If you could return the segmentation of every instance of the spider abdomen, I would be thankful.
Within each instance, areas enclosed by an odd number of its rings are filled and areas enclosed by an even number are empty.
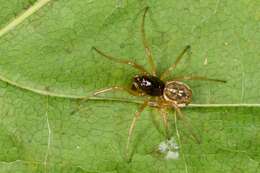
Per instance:
[[[181,82],[177,81],[170,81],[166,83],[163,94],[165,100],[172,102],[180,106],[184,106],[188,105],[191,101],[192,97],[192,90],[185,84]]]
[[[138,75],[134,77],[133,82],[132,89],[135,90],[139,91],[151,96],[162,96],[163,94],[164,89],[165,85],[163,81],[162,81],[157,77],[150,75],[146,75],[138,76]]]

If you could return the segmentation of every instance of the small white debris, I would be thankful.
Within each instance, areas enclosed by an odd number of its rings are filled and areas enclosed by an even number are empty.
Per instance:
[[[161,142],[159,145],[159,148],[158,148],[161,153],[163,153],[167,152],[168,148],[167,144],[165,142]]]
[[[168,151],[165,157],[165,159],[169,160],[174,159],[175,160],[179,158],[179,152]]]
[[[179,147],[176,142],[174,138],[172,137],[168,142],[170,147],[176,150],[180,149],[179,148]]]
[[[174,138],[173,136],[170,140],[167,140],[160,143],[158,147],[159,152],[163,154],[165,159],[168,160],[174,159],[175,160],[179,158],[179,153],[178,151],[179,147]]]

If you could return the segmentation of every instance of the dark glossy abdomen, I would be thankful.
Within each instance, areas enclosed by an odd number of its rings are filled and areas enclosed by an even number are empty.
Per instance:
[[[158,77],[147,75],[143,75],[145,76],[136,76],[134,79],[135,84],[139,87],[138,88],[148,95],[153,96],[159,96],[163,95],[163,93],[165,85],[163,81],[161,81]]]

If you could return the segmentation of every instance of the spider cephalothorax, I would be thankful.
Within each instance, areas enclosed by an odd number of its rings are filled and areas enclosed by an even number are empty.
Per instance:
[[[152,96],[159,96],[163,95],[164,88],[165,86],[164,82],[157,77],[156,76],[148,75],[136,75],[133,79],[132,90],[144,93],[144,94]]]

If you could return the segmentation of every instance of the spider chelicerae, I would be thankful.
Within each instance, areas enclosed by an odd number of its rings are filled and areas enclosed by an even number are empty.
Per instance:
[[[202,80],[207,81],[220,82],[225,83],[225,80],[213,79],[202,76],[185,76],[175,77],[167,81],[165,80],[176,67],[182,58],[184,54],[190,50],[190,45],[186,46],[176,59],[174,63],[159,76],[158,76],[156,68],[151,51],[145,33],[145,18],[148,11],[149,7],[146,7],[142,16],[141,27],[141,33],[142,41],[145,51],[148,62],[151,67],[151,72],[147,71],[143,66],[136,63],[130,60],[122,60],[115,57],[106,53],[95,47],[93,48],[97,53],[106,58],[116,63],[125,64],[130,66],[134,68],[141,73],[133,77],[132,85],[131,87],[117,86],[110,87],[99,90],[93,93],[94,96],[104,93],[116,91],[125,91],[131,95],[144,97],[144,100],[140,107],[138,111],[136,112],[128,131],[128,135],[126,147],[126,151],[128,152],[131,137],[137,121],[140,117],[141,114],[147,106],[156,107],[162,115],[163,123],[166,130],[166,135],[168,139],[168,116],[167,109],[175,109],[177,114],[180,119],[185,119],[184,115],[181,113],[180,108],[188,105],[192,100],[192,91],[189,86],[182,82],[179,81],[184,80]],[[200,140],[191,130],[190,132],[191,134],[196,141],[200,144]]]

